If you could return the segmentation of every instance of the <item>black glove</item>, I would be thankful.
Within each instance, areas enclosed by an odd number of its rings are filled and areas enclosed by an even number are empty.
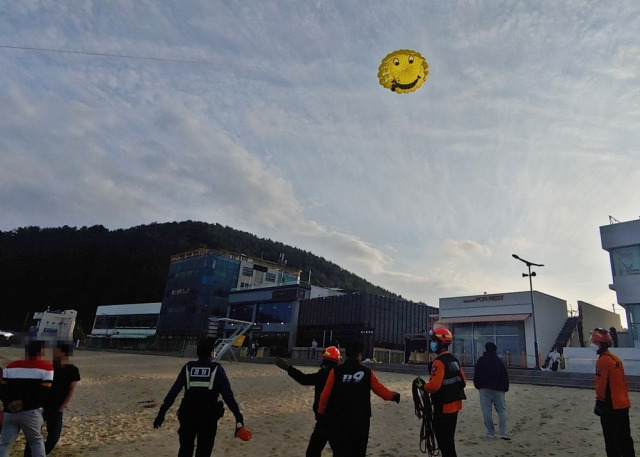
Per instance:
[[[605,406],[604,402],[596,400],[596,402],[594,408],[594,414],[598,416],[602,416],[604,411],[604,406]]]
[[[400,394],[396,392],[394,392],[393,399],[396,403],[399,403],[400,399]]]
[[[165,405],[161,406],[157,416],[156,417],[153,424],[154,429],[160,428],[164,422],[166,413],[168,408],[166,408],[163,406]]]
[[[236,423],[244,423],[244,419],[242,414],[240,412],[236,417],[235,415]]]
[[[290,366],[290,364],[285,360],[279,357],[277,357],[275,361],[276,365],[280,368],[286,371]]]

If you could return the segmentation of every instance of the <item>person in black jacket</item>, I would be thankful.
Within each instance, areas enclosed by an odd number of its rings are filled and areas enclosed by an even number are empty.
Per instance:
[[[343,364],[339,365],[330,371],[326,384],[320,396],[318,407],[318,423],[328,428],[329,440],[334,457],[365,457],[368,443],[371,413],[371,404],[370,395],[372,391],[384,400],[399,403],[400,399],[400,394],[387,389],[377,378],[372,370],[361,364],[364,348],[360,341],[350,341],[346,347],[346,359]]]
[[[198,360],[186,363],[181,370],[177,378],[164,400],[153,424],[154,428],[160,428],[166,417],[164,416],[184,387],[185,392],[178,411],[179,428],[178,432],[180,445],[178,457],[193,457],[194,443],[197,437],[196,457],[210,457],[212,452],[217,431],[217,423],[224,413],[223,403],[217,399],[220,394],[235,417],[236,423],[236,432],[244,427],[244,420],[234,396],[224,369],[219,363],[213,362],[214,356],[214,342],[210,339],[202,339],[197,346]]]
[[[277,366],[287,371],[287,374],[301,385],[311,385],[315,386],[313,409],[316,421],[318,420],[318,402],[330,371],[337,366],[341,359],[341,355],[339,349],[334,346],[330,346],[325,349],[320,369],[314,373],[306,374],[295,368],[285,360],[281,358],[276,358],[276,362]],[[306,457],[320,457],[328,441],[327,431],[316,422],[313,433],[310,438],[306,452]]]
[[[487,342],[485,346],[486,351],[477,361],[475,366],[473,380],[475,388],[479,390],[479,396],[487,437],[493,437],[495,432],[492,414],[492,406],[498,414],[499,429],[501,438],[505,440],[510,440],[510,436],[507,424],[507,419],[505,399],[505,394],[509,388],[509,379],[507,370],[504,364],[497,354],[497,346],[492,342]]]

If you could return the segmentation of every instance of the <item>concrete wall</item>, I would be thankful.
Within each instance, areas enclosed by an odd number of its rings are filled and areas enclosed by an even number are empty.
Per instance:
[[[615,327],[618,332],[622,329],[620,315],[602,308],[590,304],[582,301],[578,301],[578,305],[581,309],[585,344],[586,344],[591,331],[596,328],[604,328],[608,331],[610,327]]]
[[[598,356],[592,348],[580,348],[566,347],[564,350],[564,364],[566,372],[591,373],[595,373],[595,364]],[[640,349],[634,348],[619,348],[611,348],[610,351],[616,355],[622,360],[626,375],[633,376],[640,376]]]

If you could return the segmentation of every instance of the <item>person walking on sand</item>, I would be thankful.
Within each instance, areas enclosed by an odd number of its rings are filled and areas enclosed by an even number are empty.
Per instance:
[[[596,362],[595,379],[596,402],[594,412],[600,419],[605,443],[606,457],[635,457],[634,444],[631,436],[629,416],[630,402],[628,392],[628,386],[622,361],[608,349],[613,345],[613,340],[608,331],[602,328],[595,328],[590,337],[591,345],[596,351],[599,356]]]
[[[498,416],[499,429],[502,440],[510,440],[510,437],[507,425],[507,419],[505,399],[505,394],[509,389],[509,378],[507,370],[504,364],[497,354],[497,346],[492,342],[487,342],[485,345],[486,352],[478,359],[474,368],[473,382],[475,387],[479,392],[479,396],[487,437],[494,437],[495,432],[492,414],[492,408],[495,408]]]
[[[364,348],[360,341],[350,341],[346,347],[346,360],[331,370],[328,376],[326,384],[321,394],[318,407],[319,424],[327,429],[330,444],[334,457],[365,457],[368,443],[371,413],[371,391],[386,401],[400,402],[400,394],[389,390],[378,380],[373,371],[361,364]]]
[[[423,387],[426,392],[430,394],[433,407],[433,429],[442,457],[457,457],[455,445],[455,435],[458,413],[462,408],[462,400],[466,399],[464,391],[466,380],[464,374],[456,357],[448,351],[449,346],[453,341],[453,337],[450,331],[444,327],[440,327],[429,332],[430,350],[438,355],[431,365],[431,375],[429,380]]]
[[[236,423],[236,435],[239,430],[244,430],[244,420],[234,396],[224,369],[219,363],[213,362],[214,356],[214,341],[210,339],[202,339],[197,346],[198,361],[191,361],[185,364],[163,402],[153,424],[154,428],[159,428],[164,421],[166,413],[184,387],[185,392],[178,411],[179,428],[178,432],[180,445],[178,457],[193,457],[194,443],[197,438],[196,457],[210,457],[212,453],[217,430],[217,422],[224,414],[224,406],[217,396],[221,395],[235,417]]]
[[[28,342],[25,348],[26,359],[11,362],[4,368],[2,380],[0,384],[0,399],[3,404],[3,426],[0,435],[0,457],[7,457],[21,429],[22,429],[33,457],[45,457],[45,448],[41,432],[43,421],[41,409],[48,394],[54,377],[54,368],[50,362],[42,360],[44,349],[44,341],[33,340]]]
[[[60,437],[63,423],[63,414],[73,395],[77,384],[80,380],[80,376],[78,368],[69,362],[69,356],[73,350],[73,345],[71,342],[59,341],[54,349],[53,359],[54,373],[54,377],[50,392],[44,400],[43,418],[47,431],[47,437],[45,443],[45,451],[47,455],[54,449]],[[24,457],[31,457],[31,451],[29,446],[25,446]]]
[[[329,346],[323,354],[320,368],[317,372],[306,374],[294,367],[285,360],[278,357],[275,362],[281,369],[286,370],[288,375],[301,385],[312,385],[315,387],[313,409],[315,416],[316,422],[313,433],[310,438],[306,452],[306,457],[320,457],[328,441],[328,435],[326,429],[318,423],[318,405],[321,394],[331,370],[337,366],[341,360],[341,355],[339,350],[334,346]]]

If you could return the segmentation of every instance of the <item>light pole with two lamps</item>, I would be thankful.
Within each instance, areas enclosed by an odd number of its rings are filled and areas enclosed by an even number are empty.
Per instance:
[[[529,277],[531,306],[533,323],[534,339],[535,365],[535,369],[540,369],[539,358],[538,342],[537,337],[536,324],[534,304],[534,299],[532,285],[532,277],[537,275],[535,272],[531,272],[531,266],[541,267],[545,265],[541,264],[537,264],[526,260],[521,258],[517,254],[512,254],[512,257],[526,264],[528,268],[528,273],[522,273],[522,277]]]

